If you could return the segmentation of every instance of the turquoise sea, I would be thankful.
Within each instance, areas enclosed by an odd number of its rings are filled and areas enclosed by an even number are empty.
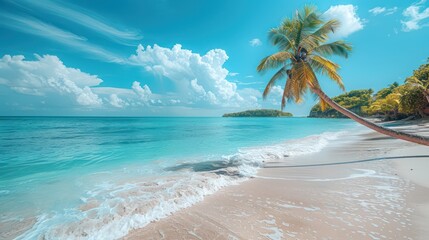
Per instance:
[[[207,195],[215,192],[225,186],[238,183],[255,174],[264,161],[319,151],[328,144],[330,139],[341,137],[344,132],[356,128],[356,123],[346,119],[281,118],[154,118],[90,117],[0,117],[0,226],[1,238],[36,239],[42,237],[49,239],[115,239],[126,235],[131,229],[143,227],[149,223],[202,200]]]

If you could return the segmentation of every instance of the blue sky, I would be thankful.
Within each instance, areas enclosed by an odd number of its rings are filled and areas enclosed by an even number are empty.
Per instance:
[[[150,116],[219,116],[226,112],[257,108],[280,108],[282,85],[276,86],[267,100],[262,100],[261,93],[270,77],[271,71],[261,76],[255,70],[261,58],[277,51],[267,40],[268,30],[279,25],[282,20],[307,4],[315,5],[328,18],[337,18],[344,24],[332,37],[350,42],[355,49],[348,59],[333,59],[342,65],[341,73],[347,90],[372,88],[378,90],[395,81],[402,83],[406,77],[429,57],[427,38],[429,31],[429,4],[425,1],[295,1],[278,0],[260,1],[228,0],[206,1],[149,0],[137,1],[75,1],[31,0],[13,1],[0,1],[0,115],[83,115]],[[285,110],[304,117],[316,101],[309,95],[304,104],[289,103]],[[329,96],[339,95],[342,91],[327,79],[321,78],[322,86]]]

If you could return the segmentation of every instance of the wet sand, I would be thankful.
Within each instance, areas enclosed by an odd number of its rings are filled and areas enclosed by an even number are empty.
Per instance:
[[[143,228],[132,231],[125,239],[426,239],[429,233],[429,148],[387,137],[370,131],[336,139],[319,153],[293,157],[286,157],[276,162],[267,162],[255,177],[238,185],[226,187],[196,204],[150,224]],[[398,128],[420,134],[429,135],[429,122],[413,122]]]

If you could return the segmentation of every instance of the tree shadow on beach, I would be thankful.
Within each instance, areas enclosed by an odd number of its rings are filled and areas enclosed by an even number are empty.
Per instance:
[[[358,163],[369,162],[384,160],[404,159],[411,158],[422,158],[428,160],[429,160],[429,155],[414,155],[412,156],[400,156],[386,157],[382,157],[367,159],[351,161],[342,162],[326,163],[309,164],[297,165],[293,165],[273,166],[264,166],[264,168],[296,168],[307,167],[328,166],[342,165]]]

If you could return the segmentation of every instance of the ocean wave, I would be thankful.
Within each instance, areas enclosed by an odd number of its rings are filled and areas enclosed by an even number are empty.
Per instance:
[[[345,134],[347,132],[341,131],[343,132],[327,132],[317,135],[313,135],[295,140],[291,140],[278,144],[267,146],[247,148],[240,149],[238,153],[224,157],[227,161],[236,163],[232,165],[236,165],[241,175],[249,177],[254,176],[257,172],[258,168],[262,166],[266,162],[281,160],[291,156],[296,156],[318,152],[328,145],[330,141],[336,139],[340,136]]]
[[[81,206],[71,209],[67,209],[61,212],[54,212],[38,216],[36,223],[26,232],[16,239],[116,239],[127,235],[131,230],[145,227],[149,223],[166,217],[177,211],[188,207],[203,200],[205,196],[209,195],[228,185],[237,184],[255,175],[258,169],[266,162],[283,160],[288,157],[318,152],[328,145],[330,140],[334,140],[346,132],[328,132],[318,135],[314,135],[269,146],[242,148],[235,154],[223,156],[218,161],[188,162],[164,169],[170,173],[159,177],[153,177],[135,178],[120,182],[111,182],[107,181],[86,192],[85,196],[81,197]]]

